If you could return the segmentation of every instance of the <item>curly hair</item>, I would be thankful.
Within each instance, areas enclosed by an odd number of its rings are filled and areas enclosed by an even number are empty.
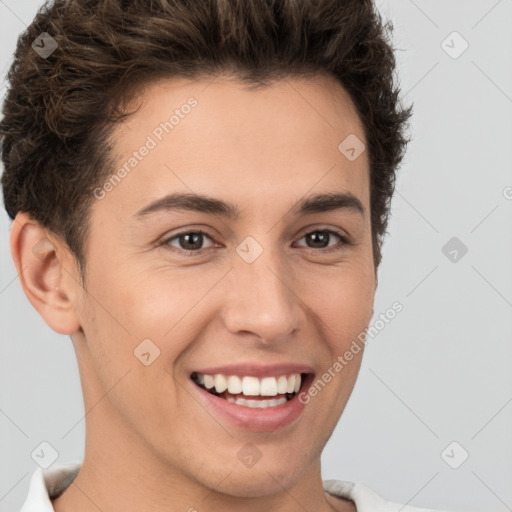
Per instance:
[[[370,197],[372,236],[375,270],[381,262],[381,247],[387,227],[396,174],[407,144],[405,128],[413,106],[405,108],[401,105],[395,72],[396,64],[390,37],[394,27],[389,20],[385,23],[371,0],[108,0],[52,0],[44,4],[26,31],[19,36],[13,62],[7,76],[9,86],[4,103],[0,131],[0,148],[4,169],[2,180],[5,208],[12,219],[22,210],[65,241],[77,260],[84,280],[89,209],[94,198],[92,191],[115,169],[109,139],[117,123],[130,114],[126,108],[137,93],[156,80],[177,77],[193,78],[216,75],[229,69],[242,81],[260,85],[283,77],[306,76],[326,72],[334,76],[349,94],[363,124],[370,165]],[[45,32],[57,43],[53,52],[44,58],[33,47],[36,38]]]

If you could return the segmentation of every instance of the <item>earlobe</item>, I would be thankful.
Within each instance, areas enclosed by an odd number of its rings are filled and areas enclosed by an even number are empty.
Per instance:
[[[12,225],[10,237],[11,252],[22,287],[28,299],[48,325],[55,331],[61,334],[72,334],[80,329],[80,324],[75,309],[75,299],[77,295],[78,281],[73,278],[75,270],[70,263],[71,259],[67,255],[65,246],[56,236],[52,236],[48,231],[26,213],[21,211],[16,217]]]

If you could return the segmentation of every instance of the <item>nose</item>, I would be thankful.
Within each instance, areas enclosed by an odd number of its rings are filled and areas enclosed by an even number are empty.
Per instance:
[[[302,311],[302,302],[298,291],[293,288],[294,281],[291,269],[276,252],[265,250],[255,261],[249,263],[238,257],[234,257],[233,268],[229,274],[223,309],[223,318],[225,326],[230,332],[237,335],[250,333],[261,343],[268,345],[287,339],[299,327]]]

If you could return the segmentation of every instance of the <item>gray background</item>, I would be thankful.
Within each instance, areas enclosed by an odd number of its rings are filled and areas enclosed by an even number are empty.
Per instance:
[[[512,510],[512,199],[511,149],[512,135],[512,0],[395,0],[377,2],[382,13],[393,20],[403,95],[407,103],[413,101],[416,109],[411,128],[413,139],[400,173],[379,278],[374,321],[396,301],[402,302],[404,310],[370,341],[353,395],[323,455],[323,478],[361,481],[388,499],[423,507],[489,512]],[[4,211],[0,217],[0,455],[0,512],[17,510],[26,496],[30,476],[37,467],[30,454],[45,440],[58,450],[58,463],[83,459],[84,412],[76,361],[70,339],[52,332],[35,312],[20,288],[8,246],[10,222]],[[5,76],[18,35],[30,23],[41,1],[0,0],[0,72]],[[441,250],[453,236],[469,250],[454,263]],[[454,31],[467,41],[469,48],[459,56],[464,41]],[[466,451],[470,457],[456,469],[449,467],[459,465]]]

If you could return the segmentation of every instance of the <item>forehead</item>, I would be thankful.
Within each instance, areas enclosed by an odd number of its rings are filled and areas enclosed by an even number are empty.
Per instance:
[[[117,164],[113,174],[121,175],[109,189],[108,202],[124,198],[123,203],[131,205],[133,211],[140,210],[147,201],[174,191],[204,193],[240,203],[245,198],[259,199],[260,208],[284,200],[283,193],[290,192],[296,199],[314,188],[319,192],[327,192],[333,188],[350,191],[364,202],[368,195],[368,158],[365,150],[356,160],[350,160],[339,148],[347,138],[364,144],[364,130],[349,95],[334,78],[323,74],[310,78],[289,78],[273,82],[268,86],[255,88],[231,76],[193,80],[181,78],[161,80],[146,87],[136,100],[136,112],[115,129],[112,139]]]

